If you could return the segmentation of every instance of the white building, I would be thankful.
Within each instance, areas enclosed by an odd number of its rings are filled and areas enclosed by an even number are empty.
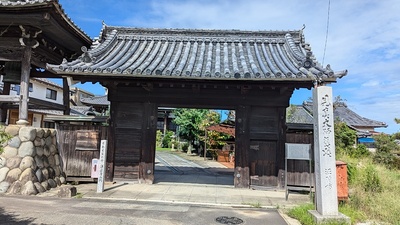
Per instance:
[[[54,127],[53,123],[44,121],[45,115],[63,115],[63,87],[60,85],[45,78],[31,78],[29,85],[29,100],[28,119],[29,125],[36,127]],[[90,112],[90,107],[83,107],[79,99],[95,96],[91,93],[74,87],[70,89],[71,115],[86,115],[89,110]],[[16,124],[19,118],[18,105],[19,104],[11,103],[4,104],[4,102],[1,107],[3,112],[7,112],[7,114],[3,116],[3,123],[8,124]],[[20,84],[11,84],[9,95],[20,95]],[[1,81],[1,87],[3,87],[3,83]]]

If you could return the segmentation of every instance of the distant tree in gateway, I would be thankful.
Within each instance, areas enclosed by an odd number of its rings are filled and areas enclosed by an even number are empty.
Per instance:
[[[220,123],[220,115],[213,110],[203,109],[191,109],[182,108],[174,110],[175,120],[174,118],[174,123],[180,127],[177,131],[177,135],[193,144],[195,141],[199,141],[202,136],[204,136],[205,131],[206,127],[210,125]]]
[[[400,119],[398,118],[396,118],[394,119],[397,124],[400,124]]]

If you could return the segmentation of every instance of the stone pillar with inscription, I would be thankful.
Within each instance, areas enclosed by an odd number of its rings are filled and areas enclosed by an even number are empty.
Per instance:
[[[314,128],[314,145],[315,175],[315,192],[316,210],[311,210],[310,212],[317,223],[325,222],[328,220],[342,220],[347,223],[349,222],[349,218],[338,212],[337,186],[336,181],[336,170],[334,125],[332,87],[320,86],[313,89],[313,106]]]

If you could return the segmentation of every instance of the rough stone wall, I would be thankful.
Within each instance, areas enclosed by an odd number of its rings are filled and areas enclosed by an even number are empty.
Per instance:
[[[12,137],[4,146],[4,150],[0,157],[0,193],[4,193],[28,195],[35,195],[46,191],[66,183],[65,175],[62,171],[61,159],[57,149],[56,130],[52,129],[31,127],[15,125],[10,125],[5,128],[5,132],[9,133]]]

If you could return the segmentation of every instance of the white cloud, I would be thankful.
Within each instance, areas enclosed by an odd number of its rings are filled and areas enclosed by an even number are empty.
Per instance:
[[[366,87],[374,87],[380,85],[380,82],[376,80],[371,80],[369,81],[368,81],[362,84],[361,86]]]

